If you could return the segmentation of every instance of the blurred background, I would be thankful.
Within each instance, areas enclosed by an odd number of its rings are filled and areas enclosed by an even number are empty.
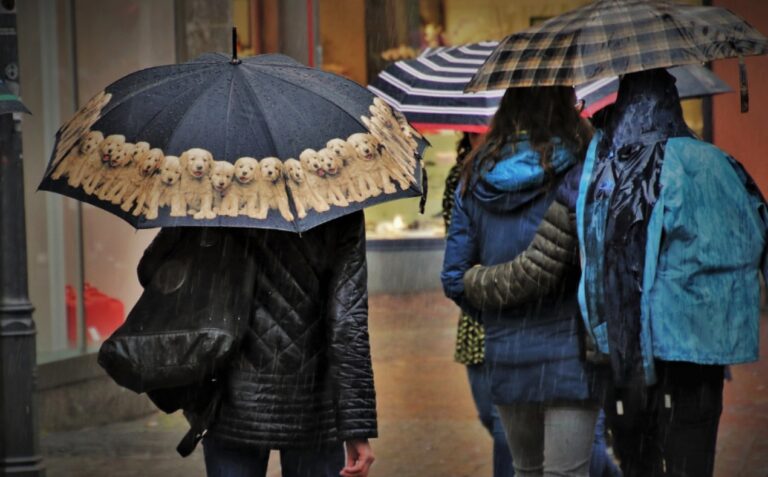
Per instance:
[[[35,192],[51,152],[57,128],[104,85],[140,68],[187,61],[206,51],[229,51],[232,24],[239,30],[239,56],[278,52],[368,85],[383,68],[395,61],[415,57],[424,48],[498,39],[584,4],[586,0],[28,0],[17,2],[21,97],[33,114],[22,121],[30,293],[36,311],[40,424],[51,443],[47,452],[66,454],[67,443],[78,442],[58,433],[140,417],[154,411],[147,400],[118,388],[97,366],[94,354],[100,343],[121,323],[141,292],[134,269],[155,231],[137,231],[110,214],[59,195]],[[452,363],[456,309],[441,296],[439,279],[445,235],[441,214],[444,179],[453,164],[460,132],[438,131],[426,135],[432,146],[424,158],[429,177],[429,194],[424,215],[418,214],[418,199],[398,201],[366,209],[373,350],[383,431],[422,433],[436,438],[442,431],[477,446],[466,463],[470,468],[452,473],[409,473],[402,469],[397,475],[485,475],[490,473],[490,440],[475,418],[463,367]],[[747,59],[752,109],[740,115],[736,93],[684,103],[686,121],[699,135],[734,155],[746,166],[764,192],[768,192],[768,138],[763,131],[768,124],[767,60],[762,57]],[[757,0],[719,0],[702,2],[732,9],[764,33],[768,31],[768,2]],[[736,59],[713,64],[716,73],[738,92]],[[424,430],[431,416],[459,424]],[[174,441],[165,443],[172,463]],[[767,376],[755,374],[757,387]],[[389,447],[392,457],[405,450]],[[414,416],[424,416],[419,422],[407,421]],[[394,475],[379,469],[375,475]]]

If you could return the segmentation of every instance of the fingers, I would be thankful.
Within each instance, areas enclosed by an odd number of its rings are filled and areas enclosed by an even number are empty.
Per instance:
[[[339,473],[343,477],[367,477],[371,466],[375,459],[371,454],[367,456],[360,456],[357,460],[352,466],[348,465]]]
[[[367,477],[371,466],[375,459],[370,447],[367,445],[356,447],[358,446],[351,445],[347,447],[347,466],[339,473],[343,477]]]

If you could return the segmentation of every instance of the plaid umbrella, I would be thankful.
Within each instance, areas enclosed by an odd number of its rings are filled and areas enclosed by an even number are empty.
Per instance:
[[[421,131],[452,130],[471,132],[487,132],[491,120],[506,90],[492,90],[475,93],[465,93],[463,88],[498,45],[496,41],[490,41],[451,47],[430,48],[414,59],[398,61],[390,65],[376,77],[368,88],[406,116],[413,126]],[[729,86],[709,70],[699,65],[687,65],[669,69],[677,80],[677,86],[681,99],[718,94],[730,91]],[[575,87],[577,99],[584,101],[583,115],[587,117],[615,101],[619,82],[616,76],[594,80]]]
[[[768,50],[768,40],[745,21],[726,9],[717,7],[682,5],[666,1],[630,0],[601,0],[553,18],[539,25],[509,36],[503,40],[467,86],[466,91],[481,91],[514,87],[561,85],[578,85],[591,80],[651,69],[705,62],[715,59],[765,54]],[[746,83],[745,70],[742,66],[742,109],[746,108]]]

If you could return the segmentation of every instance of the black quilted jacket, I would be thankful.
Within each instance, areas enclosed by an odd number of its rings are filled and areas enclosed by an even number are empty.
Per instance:
[[[251,322],[242,339],[239,351],[219,382],[223,392],[220,406],[206,437],[235,446],[255,446],[275,448],[303,447],[358,438],[371,438],[377,435],[375,397],[367,325],[367,298],[364,218],[360,211],[332,221],[302,234],[254,229],[232,229],[232,233],[245,234],[250,243],[249,247],[258,258]]]

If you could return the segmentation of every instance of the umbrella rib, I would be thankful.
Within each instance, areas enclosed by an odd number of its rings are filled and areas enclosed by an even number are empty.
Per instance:
[[[273,129],[270,124],[267,115],[262,114],[261,118],[264,118],[264,123],[269,133],[268,138],[272,145],[272,149],[274,150],[276,155],[280,155],[280,152],[278,150],[277,143],[274,139],[274,134]],[[257,95],[253,90],[249,82],[245,80],[246,87],[245,89],[251,97],[255,104],[257,109],[263,113],[264,109],[262,104]],[[239,66],[245,65],[244,63]]]
[[[162,114],[167,109],[164,107],[159,110],[147,121],[146,120],[145,126],[141,129],[137,135],[138,138],[144,137],[144,133],[146,130],[160,114]],[[169,101],[169,104],[174,104],[177,98],[187,93],[189,91],[184,89],[180,89],[179,93],[173,97],[173,101]],[[218,77],[214,77],[211,81],[215,81],[219,79]],[[170,141],[167,142],[170,143]]]
[[[153,82],[145,87],[132,91],[119,99],[119,101],[114,103],[109,103],[106,110],[101,112],[103,116],[110,112],[110,111],[128,100],[132,99],[135,95],[141,94],[163,85],[168,82],[178,80],[194,74],[198,74],[210,68],[208,67],[203,68],[178,75],[170,76],[161,80]],[[211,63],[211,67],[215,65]]]
[[[218,76],[205,87],[198,96],[190,105],[178,120],[177,125],[181,125],[189,113],[201,100],[204,96],[203,91],[210,88],[215,85],[220,81],[227,78],[226,76]],[[166,142],[166,149],[171,144],[172,144],[177,132],[183,128],[176,127],[173,132],[169,138]]]
[[[284,77],[279,77],[267,71],[259,69],[258,72],[279,80],[284,81],[298,88],[308,92],[321,98],[325,101],[354,119],[359,124],[367,130],[367,128],[362,121],[330,99],[318,92],[296,83]],[[362,87],[356,83],[345,79],[347,78],[341,78],[349,81],[357,86]],[[256,67],[260,65],[247,65]]]

